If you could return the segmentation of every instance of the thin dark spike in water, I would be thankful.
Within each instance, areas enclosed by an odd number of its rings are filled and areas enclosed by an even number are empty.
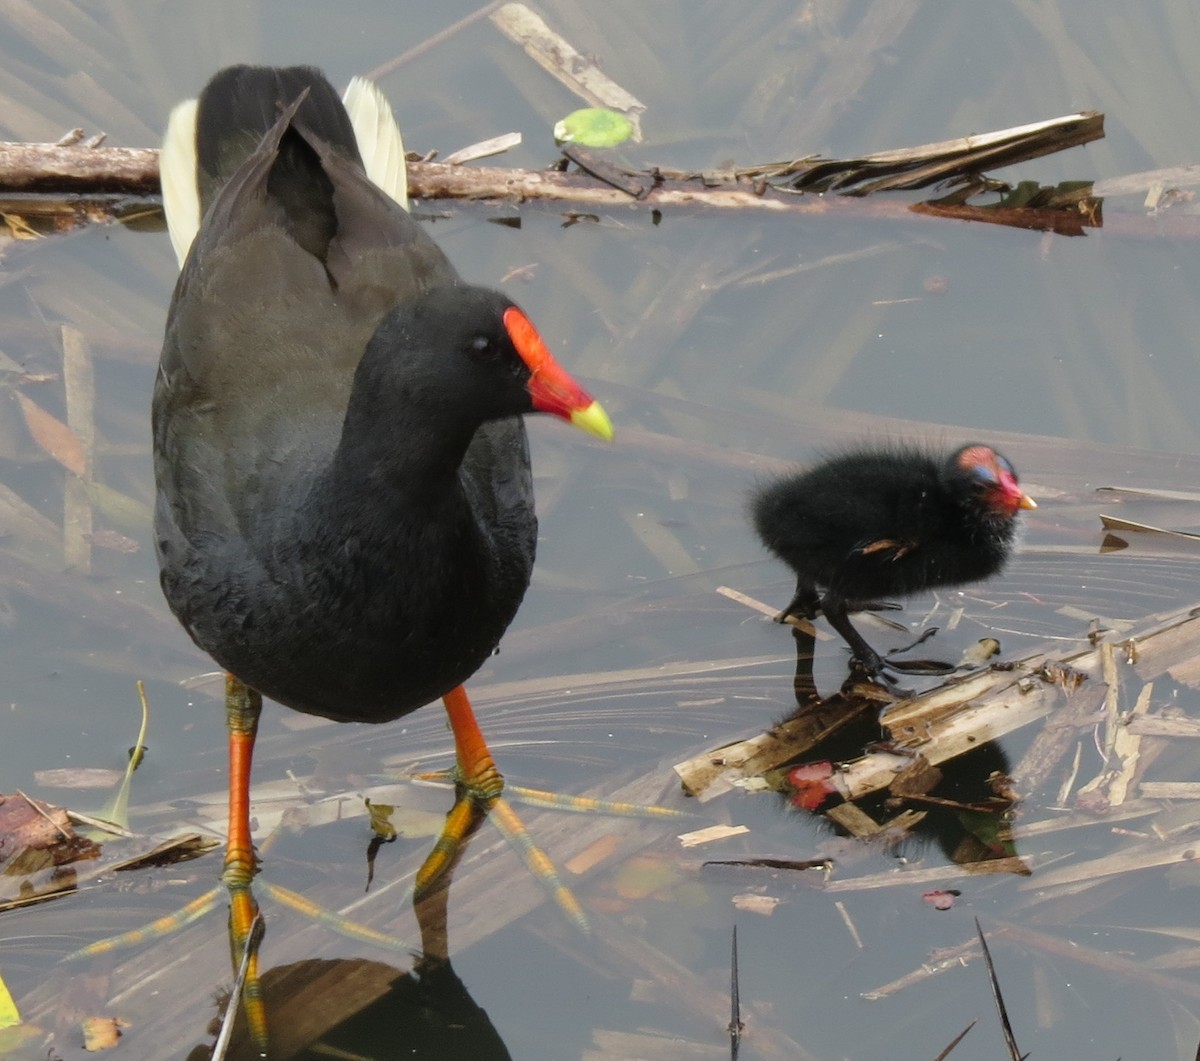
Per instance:
[[[744,1027],[740,1017],[740,1001],[736,923],[732,930],[731,957],[731,1019],[728,1026],[731,1039],[731,1061],[738,1061],[741,1033]]]
[[[978,1020],[972,1020],[947,1046],[945,1049],[938,1054],[934,1061],[944,1061],[976,1024]]]
[[[985,961],[993,994],[997,1007],[1009,1052],[1013,1061],[1024,1061],[1025,1055],[1020,1054],[1008,1016],[988,946],[977,917],[975,922]]]

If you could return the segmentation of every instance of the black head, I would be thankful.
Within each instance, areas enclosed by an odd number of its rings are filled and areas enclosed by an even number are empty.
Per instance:
[[[986,516],[1011,521],[1019,510],[1036,508],[1035,502],[1021,490],[1015,470],[1007,459],[989,446],[978,443],[971,443],[962,447],[950,456],[943,470],[943,479],[947,486],[964,504]]]
[[[463,285],[439,286],[398,307],[381,322],[370,346],[385,348],[394,373],[415,387],[433,386],[435,400],[478,410],[482,419],[531,412],[533,408],[528,386],[531,374],[506,329],[503,317],[513,304],[499,292]]]
[[[369,418],[409,420],[413,430],[458,426],[471,431],[487,420],[533,412],[548,412],[604,438],[611,438],[611,427],[602,408],[559,366],[524,313],[500,292],[458,284],[437,286],[393,310],[380,323],[367,348],[356,377],[353,406],[361,403]]]

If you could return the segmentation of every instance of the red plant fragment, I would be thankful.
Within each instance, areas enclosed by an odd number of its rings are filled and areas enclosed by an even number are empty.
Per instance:
[[[924,901],[940,911],[948,910],[953,907],[957,898],[962,893],[958,890],[950,889],[934,890],[925,892],[922,897]]]
[[[825,803],[829,796],[838,794],[838,789],[832,781],[834,767],[831,761],[819,761],[800,765],[789,770],[786,776],[787,782],[793,793],[791,797],[792,804],[798,808],[808,810],[817,810]]]

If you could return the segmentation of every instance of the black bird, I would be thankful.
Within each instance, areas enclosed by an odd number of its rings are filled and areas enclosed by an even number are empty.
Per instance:
[[[317,69],[236,67],[217,73],[196,102],[181,105],[172,116],[161,160],[168,224],[183,267],[171,302],[153,403],[157,549],[165,598],[192,638],[226,670],[231,766],[230,826],[225,869],[238,954],[245,946],[255,909],[248,888],[256,866],[249,827],[248,783],[254,734],[263,695],[299,711],[342,721],[385,723],[443,697],[456,740],[460,797],[417,881],[418,893],[435,879],[503,786],[462,685],[496,648],[530,582],[537,526],[523,413],[548,412],[608,440],[613,432],[603,409],[554,361],[530,321],[506,296],[464,283],[430,236],[407,214],[402,144],[387,104],[368,83],[354,82],[344,105]]]
[[[856,664],[870,676],[884,670],[884,662],[849,621],[848,613],[885,598],[909,596],[934,587],[958,585],[987,579],[1002,570],[1013,547],[1018,510],[1037,507],[1021,489],[1011,462],[987,445],[972,442],[945,456],[916,447],[865,448],[848,451],[802,471],[787,474],[755,490],[750,505],[752,521],[764,545],[797,573],[796,594],[778,618],[813,618],[821,612],[849,645]]]

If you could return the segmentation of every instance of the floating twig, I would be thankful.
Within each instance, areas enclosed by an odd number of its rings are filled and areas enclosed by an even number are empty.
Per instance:
[[[592,59],[582,54],[564,38],[550,28],[542,18],[522,3],[507,3],[491,15],[491,21],[511,40],[522,47],[535,62],[591,106],[610,108],[624,114],[633,126],[632,141],[642,141],[640,118],[647,106],[605,74]]]

